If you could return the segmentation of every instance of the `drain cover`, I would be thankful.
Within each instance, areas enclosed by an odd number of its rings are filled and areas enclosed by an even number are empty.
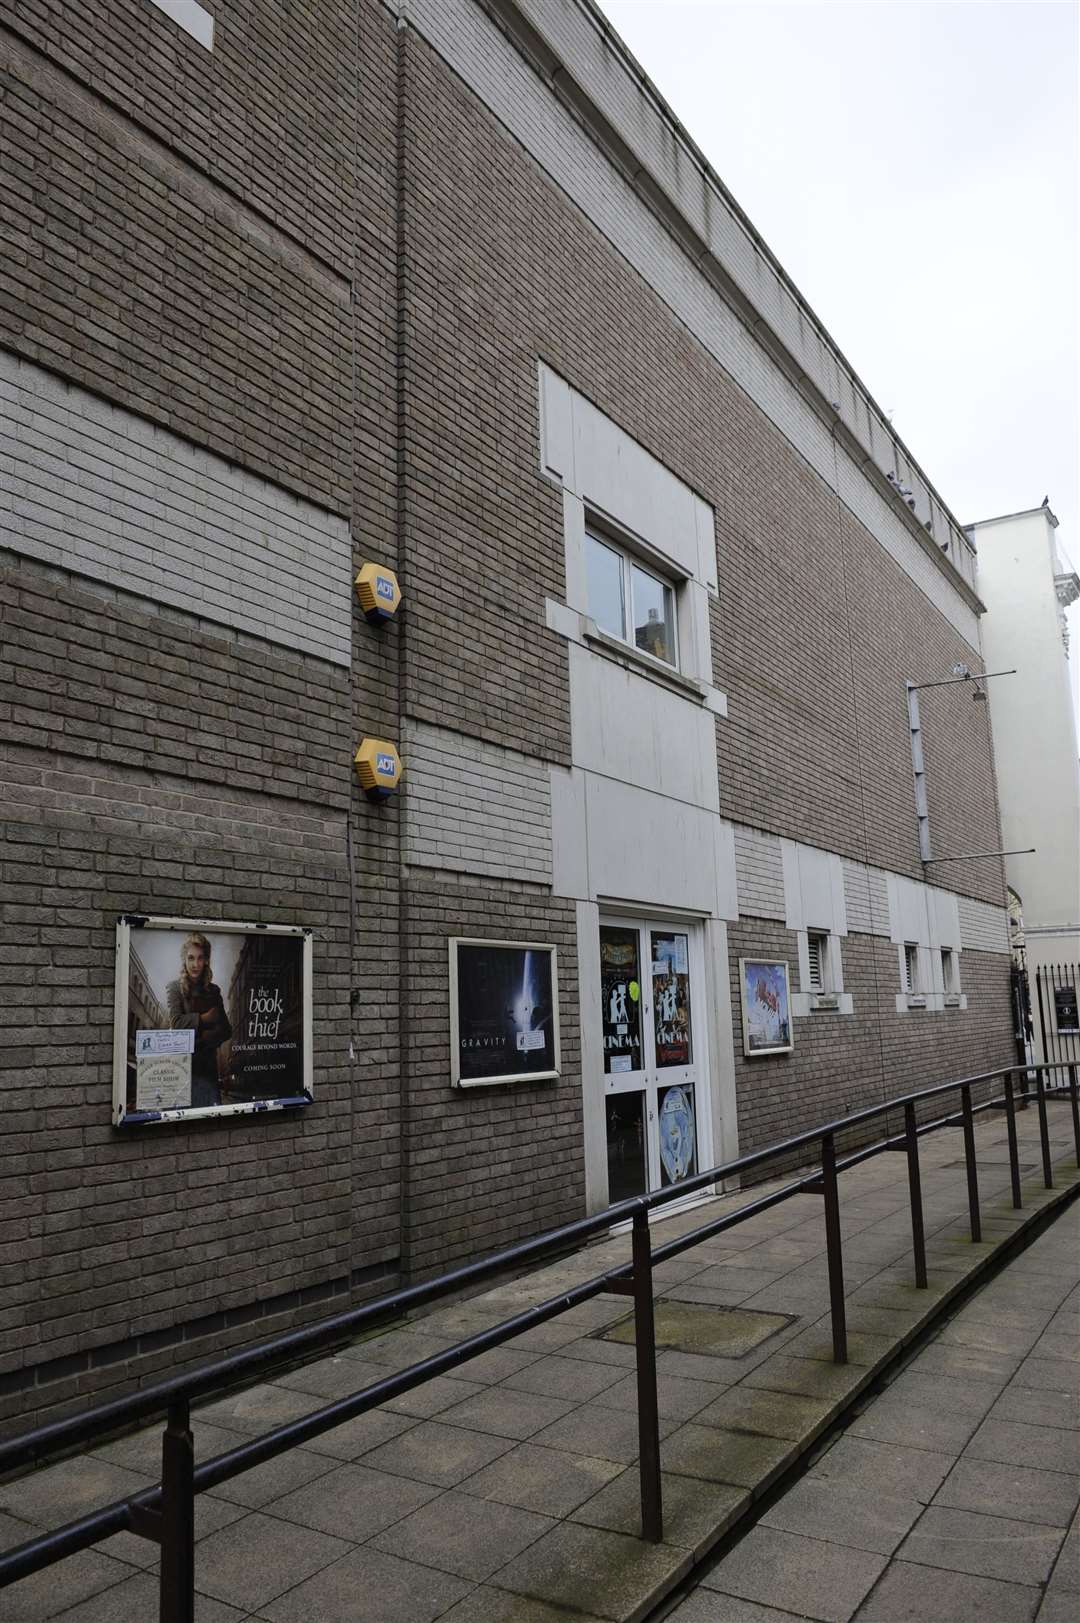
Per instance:
[[[683,1302],[659,1298],[654,1303],[655,1336],[657,1346],[693,1354],[741,1358],[793,1321],[798,1316]],[[631,1314],[599,1333],[598,1339],[633,1344],[635,1337],[634,1318]]]

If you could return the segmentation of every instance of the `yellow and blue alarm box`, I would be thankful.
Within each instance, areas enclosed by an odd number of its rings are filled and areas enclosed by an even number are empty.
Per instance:
[[[354,761],[361,785],[370,798],[381,799],[390,796],[398,788],[403,769],[399,755],[394,745],[384,740],[365,738],[357,750]]]
[[[354,584],[357,595],[366,618],[373,623],[381,623],[393,619],[401,600],[401,593],[396,574],[391,570],[370,562],[365,562],[357,573]]]

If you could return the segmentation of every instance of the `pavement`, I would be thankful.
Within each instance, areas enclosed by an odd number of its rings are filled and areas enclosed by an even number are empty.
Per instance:
[[[196,1503],[196,1623],[641,1623],[834,1425],[843,1411],[1006,1244],[1080,1187],[1067,1102],[1049,1105],[1055,1190],[1043,1189],[1035,1108],[1017,1114],[1025,1209],[1011,1208],[1003,1117],[980,1117],[977,1134],[983,1241],[970,1242],[961,1133],[945,1129],[920,1144],[930,1288],[914,1288],[905,1157],[886,1153],[841,1175],[849,1364],[833,1365],[821,1198],[799,1195],[656,1268],[665,1541],[657,1546],[639,1540],[636,1393],[626,1297],[601,1296],[317,1439],[200,1495]],[[1032,1618],[1054,1623],[1073,1613],[1064,1501],[1050,1492],[1080,1470],[1060,1427],[1069,1416],[1073,1362],[1063,1350],[1078,1304],[1076,1206],[981,1294],[811,1468],[788,1525],[762,1520],[674,1614],[681,1622],[768,1623],[800,1616],[963,1623]],[[629,1236],[619,1234],[572,1257],[200,1408],[192,1420],[200,1460],[358,1389],[629,1257]],[[150,1623],[157,1615],[156,1547],[125,1532],[0,1592],[1,1623]],[[157,1481],[161,1431],[156,1426],[0,1486],[0,1547],[10,1547]],[[735,1195],[668,1219],[655,1230],[658,1244],[745,1200]],[[954,1554],[970,1538],[1006,1547],[1019,1563],[1007,1572]],[[998,1613],[972,1585],[991,1585],[1029,1610]],[[861,1508],[874,1532],[847,1534]]]
[[[947,1322],[764,1514],[740,1542],[699,1579],[693,1593],[666,1614],[671,1623],[794,1623],[795,1618],[835,1623],[894,1623],[915,1619],[957,1623],[1077,1623],[1080,1611],[1080,1210],[1074,1206]]]

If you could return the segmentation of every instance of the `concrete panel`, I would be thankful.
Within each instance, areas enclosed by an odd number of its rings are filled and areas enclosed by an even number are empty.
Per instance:
[[[592,896],[717,916],[735,891],[733,848],[729,830],[716,815],[612,779],[589,774],[586,785],[586,809],[590,888]],[[721,866],[730,863],[730,871],[721,877]]]
[[[719,813],[719,798],[713,713],[650,680],[574,644],[568,645],[569,661],[573,764],[629,785],[655,792],[662,784],[666,798]]]
[[[584,899],[589,898],[588,859],[586,836],[585,788],[586,776],[580,769],[550,767],[550,782],[552,847],[552,884],[555,895]]]

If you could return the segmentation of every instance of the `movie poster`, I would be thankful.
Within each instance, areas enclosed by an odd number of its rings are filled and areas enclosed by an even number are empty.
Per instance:
[[[690,1006],[688,948],[688,936],[680,932],[654,932],[650,932],[652,963],[652,993],[656,1062],[658,1068],[685,1067],[691,1063]]]
[[[260,1109],[284,1101],[303,1104],[311,1095],[310,933],[304,929],[141,919],[123,919],[118,927],[118,972],[115,1045],[114,1120],[119,1124],[175,1119],[189,1113]]]
[[[751,1058],[790,1052],[793,1047],[788,971],[787,963],[762,960],[739,959],[740,985],[744,1038],[744,1053]]]
[[[641,991],[639,961],[639,935],[637,929],[604,925],[600,929],[601,1004],[605,1075],[640,1071],[643,1065],[641,1035]]]
[[[452,1080],[461,1087],[517,1081],[551,1079],[558,1075],[560,1066],[555,949],[551,946],[452,939],[451,944],[451,994]]]

